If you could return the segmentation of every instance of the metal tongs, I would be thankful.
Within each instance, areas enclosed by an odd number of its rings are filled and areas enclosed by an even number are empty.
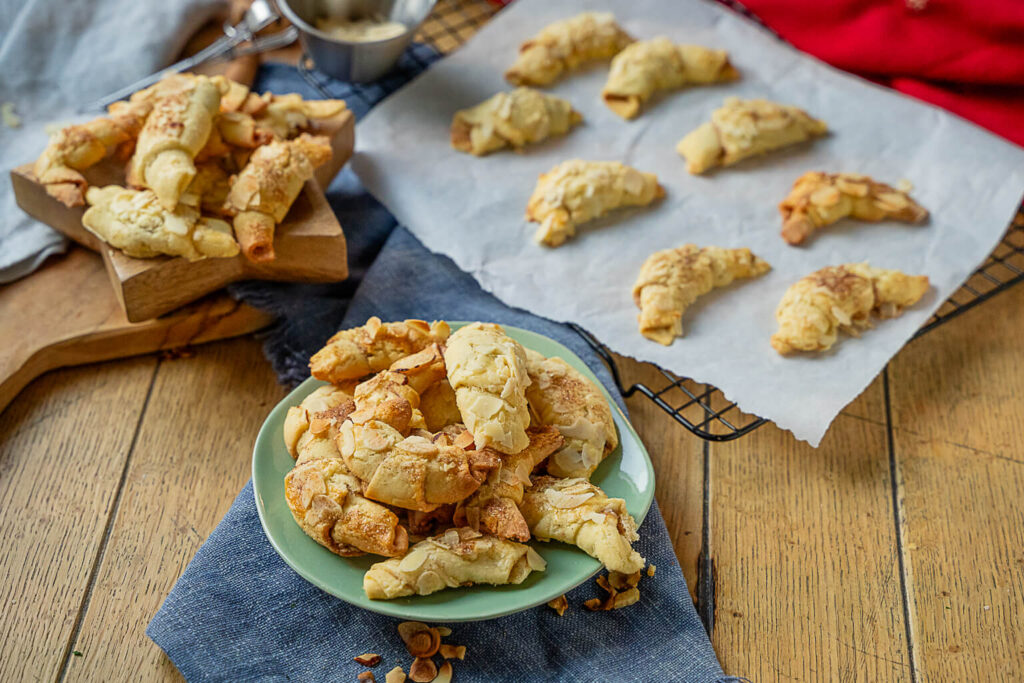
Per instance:
[[[292,26],[280,32],[253,40],[255,34],[275,21],[279,18],[276,8],[267,0],[254,0],[239,23],[233,26],[225,24],[224,35],[196,54],[116,91],[91,102],[81,108],[82,112],[102,109],[114,102],[125,98],[137,91],[152,85],[168,75],[192,69],[203,63],[235,58],[246,55],[283,47],[292,43],[298,38],[298,30]],[[239,47],[243,42],[252,41],[248,46]]]

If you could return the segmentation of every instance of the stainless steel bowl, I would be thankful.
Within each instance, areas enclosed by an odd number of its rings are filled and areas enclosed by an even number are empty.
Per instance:
[[[300,31],[300,40],[306,52],[312,59],[317,69],[330,76],[348,82],[369,82],[381,77],[391,69],[411,41],[416,31],[436,4],[436,0],[276,0],[280,11]],[[356,19],[379,16],[404,24],[407,30],[403,34],[385,40],[370,42],[351,42],[338,39],[316,28],[316,20],[320,18],[335,17]]]

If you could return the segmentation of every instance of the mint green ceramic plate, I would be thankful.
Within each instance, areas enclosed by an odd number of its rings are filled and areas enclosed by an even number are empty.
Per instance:
[[[546,571],[532,573],[522,584],[496,587],[485,585],[446,590],[430,595],[384,601],[368,600],[362,589],[362,577],[370,565],[382,559],[376,556],[345,558],[335,555],[308,537],[296,524],[285,501],[283,479],[294,463],[283,442],[282,425],[288,408],[297,404],[323,382],[309,378],[275,407],[261,428],[255,444],[253,463],[253,485],[259,516],[268,539],[287,564],[308,581],[347,602],[372,611],[405,619],[432,622],[474,621],[502,616],[542,604],[580,585],[600,569],[599,563],[575,547],[555,542],[530,542],[548,563]],[[621,444],[601,465],[592,478],[609,496],[623,498],[638,524],[646,515],[654,496],[654,473],[648,454],[632,427],[605,392],[613,411]],[[601,386],[586,365],[568,348],[548,338],[526,330],[505,326],[506,332],[520,343],[545,355],[560,357]],[[466,323],[450,323],[455,328]]]

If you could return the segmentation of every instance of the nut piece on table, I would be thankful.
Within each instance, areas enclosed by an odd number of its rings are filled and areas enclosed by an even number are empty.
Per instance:
[[[400,667],[396,666],[385,675],[385,683],[405,683],[406,677],[404,670]]]
[[[564,594],[548,602],[547,605],[553,609],[560,617],[563,616],[568,606],[568,602],[566,597]]]
[[[455,659],[464,660],[466,650],[466,646],[458,645],[460,646],[445,644],[441,644],[439,650],[439,652],[444,659]]]
[[[357,675],[357,680],[363,683],[377,683],[374,674],[370,671],[365,671]]]
[[[438,632],[442,637],[446,637],[451,635],[452,631],[449,627],[443,626],[435,627]]]
[[[436,628],[432,628],[420,622],[401,622],[398,627],[398,632],[410,654],[418,658],[427,658],[436,654],[440,646],[440,634]],[[412,670],[409,675],[412,676]]]
[[[451,683],[453,672],[452,663],[445,661],[441,666],[436,677],[433,679],[433,683]]]
[[[416,683],[429,683],[437,678],[438,670],[432,659],[421,657],[417,657],[409,670],[409,678]]]
[[[656,569],[656,565],[652,564],[650,564],[647,569],[646,573],[648,577],[653,577],[655,574]]]
[[[373,653],[366,653],[353,657],[354,661],[364,666],[373,667],[380,663],[382,658],[381,655]]]

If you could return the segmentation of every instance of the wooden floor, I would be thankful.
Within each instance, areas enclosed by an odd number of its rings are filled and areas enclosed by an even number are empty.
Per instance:
[[[699,607],[711,626],[713,645],[727,672],[759,681],[1004,681],[1024,679],[1024,413],[1024,369],[1019,346],[1024,334],[1024,287],[1017,287],[910,344],[875,383],[839,417],[820,450],[811,449],[770,425],[732,443],[710,446],[686,433],[643,399],[631,400],[633,420],[657,464],[659,500],[690,586],[704,586]],[[255,339],[245,338],[196,348],[188,357],[145,357],[54,372],[34,382],[0,417],[0,606],[0,681],[161,681],[181,677],[143,630],[184,568],[248,479],[252,441],[267,412],[283,395]],[[643,379],[645,368],[627,364],[628,379]]]

